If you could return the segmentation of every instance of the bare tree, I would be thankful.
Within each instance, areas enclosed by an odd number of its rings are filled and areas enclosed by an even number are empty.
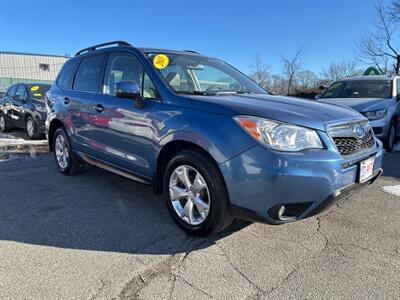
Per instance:
[[[284,77],[280,75],[276,74],[273,74],[271,77],[271,84],[270,88],[272,92],[279,95],[283,95],[285,93],[286,87],[286,81]]]
[[[394,23],[400,24],[400,0],[394,0],[390,6],[389,11],[390,12],[388,12],[391,19]]]
[[[313,72],[308,70],[298,72],[296,77],[298,84],[299,88],[303,90],[303,91],[309,89],[313,88],[315,87],[318,80],[318,79],[317,75]]]
[[[251,64],[252,70],[252,71],[249,76],[258,84],[264,88],[268,88],[269,83],[270,79],[270,72],[271,66],[264,63],[260,55],[257,55],[254,60],[252,66]]]
[[[348,61],[344,60],[340,62],[333,62],[329,65],[327,69],[323,68],[321,73],[322,77],[327,80],[331,83],[346,77],[357,75],[357,71],[356,69],[357,65],[355,61]]]
[[[399,30],[398,21],[395,16],[393,17],[393,11],[388,9],[382,4],[378,4],[376,7],[376,19],[373,30],[362,36],[357,46],[359,59],[365,63],[374,64],[385,75],[388,71],[388,63],[393,61],[394,72],[398,74],[400,70]],[[392,3],[397,6],[398,0],[396,0]]]
[[[299,47],[296,51],[293,56],[285,58],[285,57],[282,58],[282,62],[283,74],[286,78],[287,81],[286,92],[289,96],[292,92],[293,88],[295,82],[296,76],[301,70],[303,65],[303,58],[305,50],[305,46],[304,45]]]

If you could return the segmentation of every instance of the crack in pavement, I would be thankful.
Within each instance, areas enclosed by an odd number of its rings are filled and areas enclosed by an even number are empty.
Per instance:
[[[189,250],[182,254],[174,254],[156,265],[152,265],[145,269],[144,271],[137,275],[124,286],[119,294],[118,298],[123,299],[140,299],[140,294],[143,289],[151,284],[156,279],[165,275],[169,277],[172,276],[173,284],[170,293],[170,297],[172,297],[175,287],[175,283],[178,278],[193,288],[212,298],[212,296],[206,292],[195,286],[179,275],[179,270],[192,251],[201,247],[210,241],[203,241],[191,247],[192,241],[197,241],[188,236],[183,242],[182,245],[177,248],[180,249],[184,247],[188,243]]]
[[[243,278],[254,288],[256,289],[257,293],[257,295],[261,294],[262,295],[266,295],[266,291],[265,291],[256,284],[251,280],[241,271],[239,269],[231,260],[228,254],[224,248],[220,245],[216,244],[217,247],[223,252],[224,256],[231,267]]]
[[[304,259],[295,264],[292,270],[288,272],[284,278],[276,285],[271,288],[267,293],[266,296],[270,295],[271,294],[276,290],[281,287],[296,273],[297,273],[303,264],[314,259],[318,255],[327,249],[329,243],[329,239],[327,238],[325,234],[322,233],[321,228],[321,217],[316,217],[316,225],[317,223],[316,233],[322,237],[324,241],[324,244],[322,248],[318,250],[310,257]],[[331,213],[330,211],[329,213],[325,214],[324,217],[325,217]]]

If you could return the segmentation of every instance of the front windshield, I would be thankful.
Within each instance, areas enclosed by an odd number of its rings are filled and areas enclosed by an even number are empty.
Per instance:
[[[47,84],[27,84],[27,87],[31,98],[38,99],[44,99],[45,97],[46,92],[50,89],[51,86]]]
[[[353,80],[351,81],[347,81],[337,82],[331,85],[324,93],[321,98],[392,98],[392,87],[391,80]]]
[[[176,93],[202,95],[221,95],[234,93],[239,94],[247,93],[252,94],[267,94],[267,92],[240,72],[220,60],[195,55],[177,54],[168,54],[149,53],[148,56],[153,65],[160,73],[168,84]],[[158,58],[163,58],[164,61],[161,64],[156,62]]]

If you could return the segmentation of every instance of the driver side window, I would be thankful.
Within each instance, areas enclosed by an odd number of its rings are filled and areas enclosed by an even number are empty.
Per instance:
[[[18,97],[19,100],[24,100],[26,97],[26,90],[24,86],[25,85],[20,84],[17,89],[15,93],[15,97]]]
[[[114,54],[110,54],[107,64],[104,81],[103,88],[103,93],[106,94],[115,95],[115,84],[118,82],[127,80],[136,82],[136,83],[140,88],[141,92],[141,96],[146,99],[157,99],[157,93],[155,88],[151,80],[140,63],[137,58],[130,54],[112,53]]]
[[[324,93],[322,98],[336,98],[340,97],[342,91],[345,84],[346,83],[341,82],[338,82],[334,83],[327,89],[325,93]]]

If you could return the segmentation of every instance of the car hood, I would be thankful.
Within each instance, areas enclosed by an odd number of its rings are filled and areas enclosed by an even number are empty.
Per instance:
[[[320,99],[319,102],[329,103],[342,105],[350,107],[358,111],[358,112],[362,112],[373,111],[386,108],[387,107],[389,103],[393,101],[393,99],[389,98],[333,98],[327,98],[325,99]]]
[[[324,131],[326,125],[334,123],[345,122],[351,120],[364,118],[358,112],[344,106],[324,103],[311,100],[297,98],[268,95],[250,95],[244,95],[218,96],[191,96],[193,105],[196,109],[208,111],[216,113],[232,115],[247,115],[256,116],[289,123]]]

